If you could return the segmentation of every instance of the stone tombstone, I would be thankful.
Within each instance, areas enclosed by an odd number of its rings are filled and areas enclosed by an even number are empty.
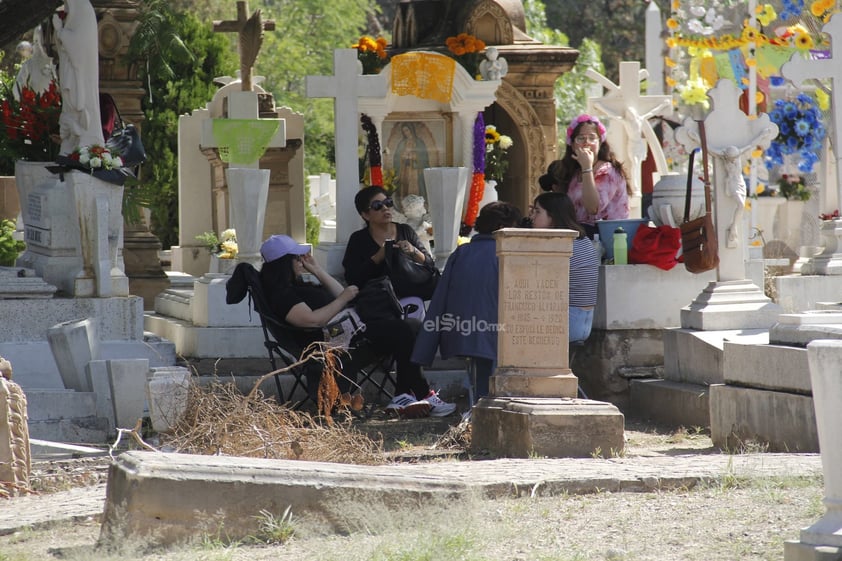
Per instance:
[[[230,116],[228,100],[232,93],[241,92],[240,82],[235,80],[220,88],[205,108],[195,110],[179,118],[179,234],[179,245],[173,247],[173,269],[198,276],[208,271],[209,253],[195,237],[209,231],[219,233],[233,226],[232,212],[227,175],[228,165],[219,158],[218,149],[211,146],[203,147],[203,132],[209,120]],[[305,220],[303,145],[304,116],[286,107],[276,107],[270,95],[256,84],[253,89],[258,95],[260,104],[258,116],[262,119],[281,119],[285,123],[286,147],[270,147],[259,161],[260,169],[267,169],[270,173],[268,197],[262,239],[277,233],[285,233],[297,239],[303,239],[305,234]]]
[[[498,340],[498,365],[490,381],[490,395],[480,399],[472,411],[472,449],[506,457],[587,457],[597,453],[618,453],[624,448],[624,417],[613,404],[577,398],[578,380],[569,367],[568,348],[569,304],[569,263],[577,233],[571,230],[551,229],[502,229],[495,233],[499,263]]]
[[[74,211],[75,205],[73,192],[64,186],[58,176],[50,172],[43,163],[18,161],[15,170],[16,181],[24,227],[24,236],[27,247],[17,260],[17,265],[32,269],[47,282],[57,287],[60,292],[66,295],[73,295],[75,274],[82,266],[81,244],[78,218]]]
[[[504,229],[495,233],[498,245],[500,297],[498,307],[500,330],[498,337],[498,367],[491,380],[491,396],[576,397],[578,382],[568,365],[568,292],[569,262],[576,233],[570,230],[546,229]]]

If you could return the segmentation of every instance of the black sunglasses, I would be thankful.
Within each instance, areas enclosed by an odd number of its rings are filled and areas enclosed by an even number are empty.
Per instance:
[[[376,200],[370,203],[369,209],[375,211],[381,211],[384,207],[389,208],[394,208],[394,201],[390,198],[380,200]]]

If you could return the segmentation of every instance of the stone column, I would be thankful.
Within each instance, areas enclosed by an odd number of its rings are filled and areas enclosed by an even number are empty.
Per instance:
[[[578,381],[568,365],[569,262],[576,233],[569,230],[529,229],[504,229],[495,233],[499,262],[498,365],[490,383],[490,396],[480,399],[472,414],[472,449],[500,456],[527,457],[534,454],[547,457],[586,457],[596,452],[606,454],[619,453],[623,448],[624,417],[614,405],[577,398]]]
[[[812,561],[842,559],[842,463],[842,434],[839,430],[842,414],[839,404],[842,399],[842,379],[839,375],[839,365],[842,360],[842,340],[816,340],[807,345],[812,393],[824,476],[826,513],[817,522],[801,531],[799,541],[787,541],[784,548],[786,561]]]

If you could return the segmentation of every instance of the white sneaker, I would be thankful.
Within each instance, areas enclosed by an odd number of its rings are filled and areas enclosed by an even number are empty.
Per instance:
[[[445,402],[439,398],[437,392],[431,390],[424,400],[431,405],[430,416],[439,417],[443,417],[449,415],[455,411],[457,406],[453,403],[449,403]]]
[[[407,393],[403,393],[394,397],[386,407],[386,410],[393,412],[402,418],[408,419],[424,417],[430,415],[431,409],[431,404],[425,400],[417,400],[415,396]]]

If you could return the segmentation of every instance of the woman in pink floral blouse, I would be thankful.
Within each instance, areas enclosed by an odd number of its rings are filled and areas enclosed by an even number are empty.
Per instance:
[[[597,117],[583,114],[575,118],[568,127],[566,137],[567,144],[563,158],[550,163],[547,175],[543,177],[540,183],[544,189],[549,185],[551,190],[566,193],[574,203],[577,221],[584,227],[587,235],[592,239],[597,230],[595,222],[599,220],[627,219],[629,215],[629,199],[630,191],[626,175],[621,163],[617,161],[606,140],[606,129]]]

